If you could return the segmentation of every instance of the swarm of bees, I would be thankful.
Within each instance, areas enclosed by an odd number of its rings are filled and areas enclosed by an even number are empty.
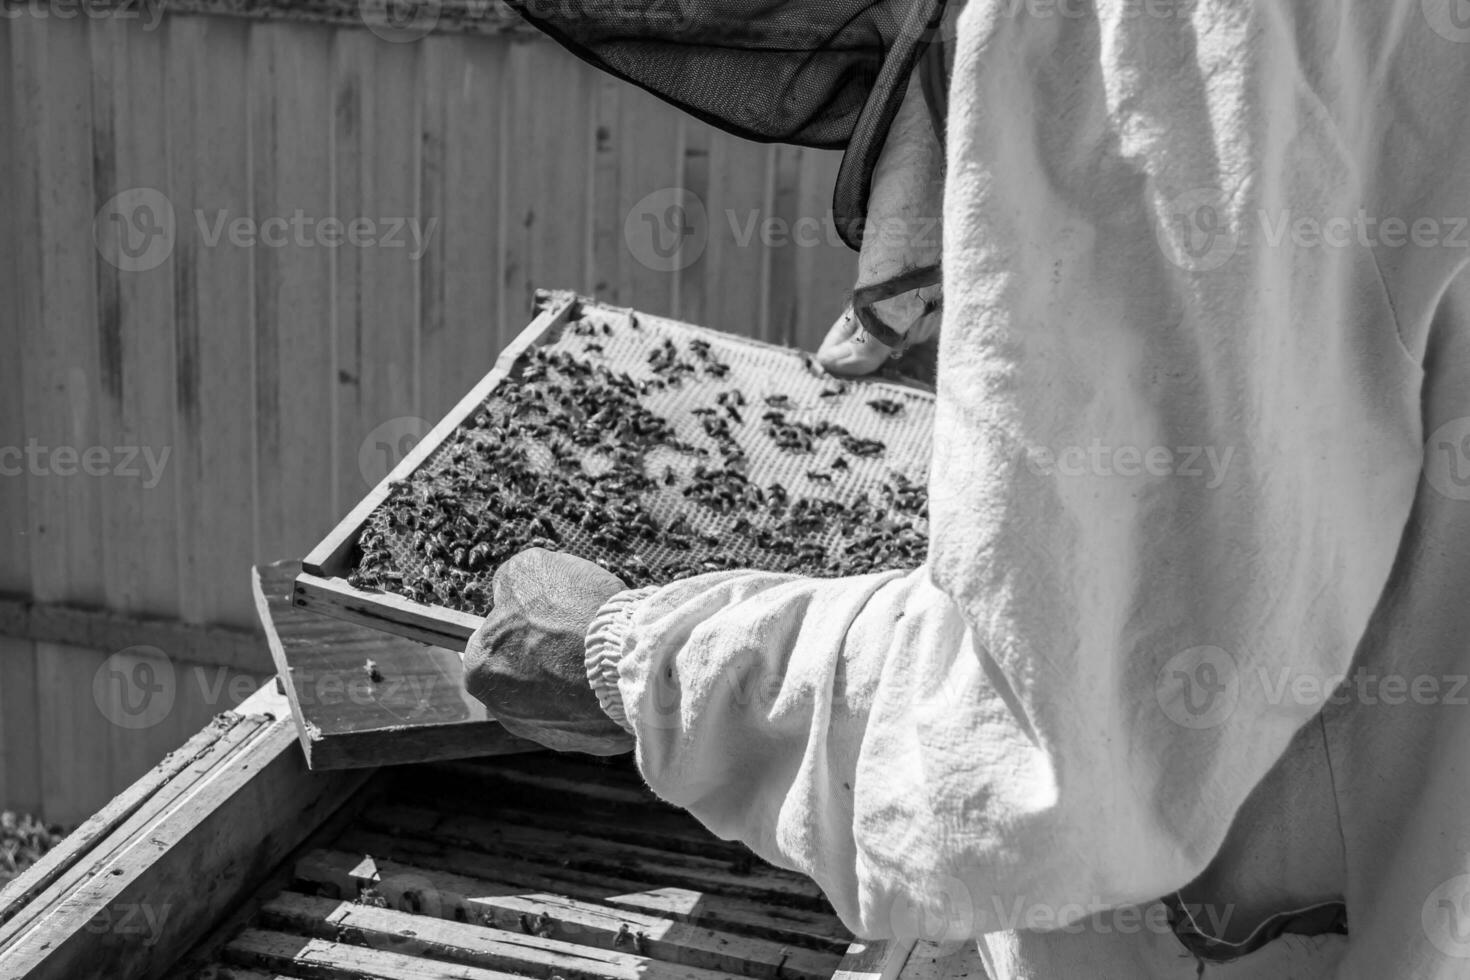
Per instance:
[[[506,559],[530,547],[564,550],[599,562],[633,588],[728,568],[754,567],[819,576],[837,576],[920,565],[928,548],[925,488],[893,473],[882,486],[834,500],[828,488],[848,484],[849,458],[874,459],[887,451],[882,441],[858,437],[830,420],[804,421],[789,394],[768,394],[750,399],[729,381],[729,368],[705,340],[650,342],[646,376],[639,381],[609,365],[601,342],[609,328],[583,323],[573,329],[589,338],[585,359],[565,350],[535,348],[478,412],[411,478],[394,484],[359,539],[360,559],[348,582],[358,587],[398,594],[419,602],[483,615],[490,608],[493,573]],[[806,491],[751,479],[742,439],[765,438],[782,453],[830,459],[805,471]],[[677,426],[644,404],[650,392],[695,385],[720,389],[708,404],[693,411],[709,445],[697,446],[680,438]],[[882,416],[901,412],[899,402],[877,400],[867,403]],[[826,399],[847,393],[841,382],[821,392]],[[670,509],[671,494],[687,503]],[[746,411],[760,416],[746,427]]]

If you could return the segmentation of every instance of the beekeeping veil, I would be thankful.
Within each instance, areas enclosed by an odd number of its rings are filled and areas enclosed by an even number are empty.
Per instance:
[[[843,240],[855,249],[859,244],[872,173],[912,69],[938,35],[944,0],[548,0],[508,0],[524,18],[589,63],[649,91],[706,122],[748,139],[845,150],[834,192],[834,218]]]

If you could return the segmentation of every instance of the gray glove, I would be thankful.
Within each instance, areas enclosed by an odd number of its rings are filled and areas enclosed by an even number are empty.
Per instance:
[[[498,569],[492,582],[493,610],[469,642],[464,658],[466,687],[508,731],[555,750],[610,755],[630,751],[635,740],[603,711],[589,683],[585,665],[585,635],[602,604],[627,586],[616,576],[592,562],[567,554],[533,548],[515,555]]]

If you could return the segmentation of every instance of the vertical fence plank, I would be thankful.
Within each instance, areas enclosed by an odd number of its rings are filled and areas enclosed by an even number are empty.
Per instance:
[[[711,137],[708,186],[705,195],[710,240],[704,256],[706,304],[701,324],[749,336],[763,336],[768,307],[768,262],[790,262],[798,246],[791,238],[791,228],[776,221],[769,206],[774,149],[715,130]]]
[[[39,814],[42,810],[40,742],[41,738],[35,645],[27,640],[0,636],[0,808]]]
[[[585,266],[588,233],[587,168],[591,155],[592,69],[558,49],[537,41],[510,45],[503,106],[507,107],[505,203],[503,222],[505,246],[503,276],[507,317],[525,320],[535,287],[586,288],[590,277]]]
[[[613,137],[619,141],[620,194],[612,204],[619,235],[621,262],[617,273],[619,302],[650,312],[668,315],[675,312],[677,273],[667,250],[675,241],[666,236],[670,205],[677,199],[673,192],[680,187],[683,166],[680,115],[647,93],[626,86],[622,89],[619,128]]]
[[[290,226],[296,215],[318,220],[332,213],[330,46],[332,30],[295,23],[265,23],[254,25],[250,63],[253,216],[262,233],[253,249],[256,374],[257,487],[258,499],[257,554],[274,557],[302,554],[336,522],[330,493],[335,448],[333,434],[332,286],[329,250],[295,244]]]
[[[188,234],[187,216],[182,230],[177,223],[156,265],[146,251],[136,264],[129,253],[104,252],[97,279],[102,350],[102,390],[97,397],[102,448],[113,452],[116,468],[100,479],[103,537],[119,546],[105,549],[105,598],[110,609],[164,615],[177,612],[178,598],[176,487],[173,388],[174,371],[172,253],[180,230]],[[178,217],[168,197],[168,149],[164,103],[163,35],[132,20],[105,17],[90,24],[92,45],[94,176],[99,201],[120,193],[153,195]],[[133,214],[134,224],[158,210],[141,200]]]
[[[420,414],[427,422],[437,421],[490,368],[497,353],[521,326],[513,317],[501,321],[500,243],[502,171],[501,167],[502,91],[509,41],[433,36],[425,38],[420,213],[438,221],[436,236],[420,264],[421,283]]]
[[[768,297],[763,339],[777,344],[794,344],[801,312],[798,307],[802,271],[794,261],[772,258],[769,267],[771,287]],[[772,216],[795,221],[800,217],[798,197],[800,189],[801,148],[777,145],[774,149],[772,165],[772,184],[769,198]]]
[[[25,241],[18,233],[0,237],[0,350],[7,352],[0,360],[0,592],[24,594],[30,590],[30,562],[27,536],[28,514],[27,483],[23,453],[26,439],[23,388],[26,363],[23,354],[21,294],[21,254],[28,249]],[[19,183],[24,155],[34,151],[13,138],[0,142],[0,214],[23,219]],[[15,134],[16,67],[11,57],[12,31],[8,19],[0,22],[0,116],[0,133]],[[4,761],[0,758],[0,780],[3,776]],[[0,789],[0,806],[5,797]],[[35,205],[29,201],[27,211]]]
[[[328,213],[347,227],[369,228],[368,236],[332,249],[337,368],[335,381],[337,440],[335,511],[340,514],[350,507],[406,454],[405,437],[424,434],[417,427],[418,253],[440,243],[415,237],[439,233],[438,225],[420,221],[417,198],[419,76],[416,63],[423,44],[387,42],[366,31],[336,32],[332,47],[332,169],[336,179],[334,205]],[[364,461],[381,467],[364,472]],[[389,454],[380,460],[370,457],[379,451]]]
[[[710,126],[690,118],[680,118],[678,151],[680,163],[676,182],[687,195],[677,209],[665,204],[652,210],[657,220],[649,225],[647,213],[641,215],[647,228],[655,228],[653,235],[660,248],[675,248],[675,289],[672,315],[691,322],[705,323],[709,315],[706,286],[711,264],[711,235],[720,232],[719,226],[711,224],[710,193],[710,151],[714,132]]]
[[[11,21],[10,36],[14,70],[12,139],[17,159],[14,239],[20,244],[16,274],[22,341],[25,435],[42,451],[27,460],[29,559],[32,573],[31,594],[40,600],[102,601],[98,481],[92,477],[62,474],[73,465],[55,454],[57,447],[77,455],[98,444],[94,391],[99,390],[96,302],[96,251],[93,240],[94,200],[92,178],[91,84],[84,67],[89,61],[85,19],[24,18]],[[103,548],[125,546],[125,542],[101,542]]]
[[[795,202],[797,219],[812,218],[820,220],[826,239],[821,247],[798,250],[795,264],[798,274],[795,286],[795,330],[793,336],[784,341],[814,351],[831,324],[840,313],[854,285],[856,273],[856,253],[847,248],[836,236],[831,207],[832,193],[841,156],[837,152],[803,149],[798,152],[798,182]]]
[[[108,653],[63,645],[37,642],[36,647],[36,682],[40,720],[38,743],[41,779],[41,808],[46,820],[70,826],[81,822],[109,798],[111,756],[110,747],[123,732],[105,716],[94,698],[94,682],[103,690],[115,690],[122,696],[132,679],[106,674]]]
[[[622,293],[623,283],[619,272],[626,250],[623,240],[623,217],[619,210],[622,95],[627,86],[612,76],[600,74],[594,79],[592,117],[593,139],[590,182],[590,236],[589,260],[593,294],[598,298],[613,304],[626,303]]]
[[[170,187],[180,226],[173,260],[177,427],[176,459],[181,617],[191,622],[250,627],[256,621],[248,573],[255,548],[255,360],[253,331],[252,250],[233,245],[222,231],[226,223],[251,214],[249,168],[250,156],[246,77],[250,22],[233,18],[171,17],[166,19],[168,78],[166,101],[169,125]]]

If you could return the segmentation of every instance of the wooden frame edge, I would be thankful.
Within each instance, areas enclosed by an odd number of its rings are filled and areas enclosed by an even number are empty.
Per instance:
[[[896,939],[892,940],[859,940],[850,945],[831,980],[897,980],[917,944],[915,939]]]
[[[201,773],[192,785],[145,826],[125,835],[106,833],[80,841],[66,860],[72,868],[91,858],[85,878],[66,889],[64,896],[40,909],[28,908],[28,922],[0,954],[0,976],[33,979],[90,975],[99,963],[108,963],[109,976],[124,980],[158,976],[189,949],[235,904],[247,897],[304,839],[363,786],[377,769],[310,772],[296,749],[296,735],[285,697],[269,682],[233,714],[257,724],[249,735]],[[134,787],[146,798],[169,782],[160,765]],[[117,816],[111,804],[98,814],[104,822]],[[139,922],[146,922],[154,930],[140,940]],[[113,803],[126,808],[129,795],[131,788]]]

